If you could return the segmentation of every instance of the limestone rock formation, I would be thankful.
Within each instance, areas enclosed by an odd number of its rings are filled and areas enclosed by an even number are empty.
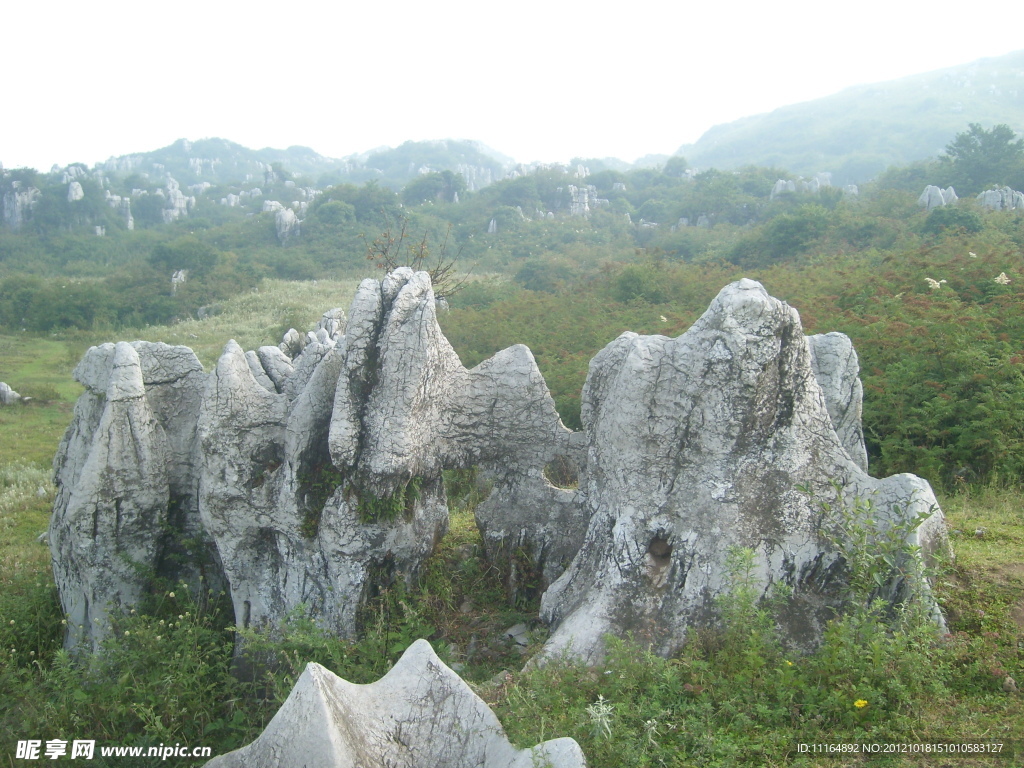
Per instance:
[[[853,496],[873,498],[881,517],[900,518],[934,508],[937,512],[913,535],[927,553],[945,547],[941,515],[928,484],[908,474],[875,481],[849,456],[856,438],[847,431],[845,446],[831,420],[827,400],[841,406],[855,362],[843,354],[847,345],[828,338],[815,341],[819,371],[827,372],[827,398],[814,374],[811,352],[795,309],[769,296],[757,282],[743,280],[726,287],[691,329],[676,339],[625,333],[594,358],[583,392],[582,417],[588,440],[588,457],[579,488],[592,517],[581,549],[567,571],[543,594],[542,617],[553,627],[544,654],[571,653],[590,660],[601,657],[603,634],[633,632],[665,655],[680,648],[689,627],[714,621],[714,599],[729,587],[726,560],[732,547],[752,548],[756,553],[756,576],[765,591],[778,582],[794,589],[783,623],[783,632],[792,645],[813,647],[839,598],[844,566],[819,534],[822,527],[836,525],[798,486],[828,495],[832,481],[839,483],[847,503]],[[849,408],[833,408],[841,423]]]
[[[929,211],[937,207],[955,204],[959,199],[952,186],[944,190],[934,185],[927,185],[918,199],[918,205]]]
[[[195,206],[196,200],[194,196],[186,196],[180,189],[180,184],[174,179],[168,176],[166,184],[166,192],[160,189],[166,199],[166,205],[161,213],[165,224],[187,216],[189,209]]]
[[[569,185],[568,189],[570,200],[570,216],[584,217],[589,216],[590,210],[590,202],[591,196],[590,187],[586,186],[577,187],[574,185]]]
[[[840,333],[829,333],[807,337],[811,359],[812,371],[825,399],[826,408],[841,444],[855,464],[865,472],[869,470],[862,425],[863,388],[859,378],[859,362],[850,338]]]
[[[0,405],[13,405],[21,400],[21,396],[6,383],[4,382],[0,382]]]
[[[977,196],[978,201],[983,208],[990,210],[1005,210],[1024,209],[1024,193],[1014,190],[1007,186],[1003,187],[984,191]]]
[[[382,679],[366,686],[349,683],[317,664],[309,663],[289,696],[262,734],[250,745],[207,762],[207,768],[268,768],[282,766],[317,766],[325,768],[351,768],[398,765],[415,768],[529,768],[540,764],[552,768],[585,768],[586,762],[580,746],[571,738],[553,739],[520,751],[509,742],[496,716],[459,676],[440,661],[426,640],[417,640]]]
[[[199,532],[185,502],[171,511],[172,499],[187,499],[194,494],[194,477],[191,463],[201,368],[190,349],[141,342],[92,347],[73,374],[87,389],[76,405],[74,421],[64,437],[53,462],[58,493],[49,531],[55,578],[69,622],[66,645],[73,648],[80,641],[97,647],[107,631],[107,611],[111,605],[135,604],[147,586],[147,571],[157,570],[168,545],[166,526],[177,526],[180,532]]]
[[[18,231],[30,217],[36,204],[42,196],[41,191],[35,187],[25,187],[19,179],[11,182],[10,189],[4,192],[2,204],[3,223],[12,231]]]
[[[84,191],[80,182],[76,181],[71,181],[68,186],[67,199],[68,202],[73,202],[81,200],[84,198]]]
[[[277,238],[283,245],[291,239],[298,236],[301,222],[291,208],[286,208],[282,207],[276,211],[275,218],[275,223]]]
[[[796,312],[750,280],[727,286],[691,330],[676,339],[625,334],[594,357],[583,393],[583,433],[564,428],[530,351],[519,344],[467,371],[437,325],[437,303],[427,274],[402,267],[381,280],[363,280],[347,313],[332,309],[306,336],[290,329],[281,344],[247,352],[230,341],[209,375],[187,348],[137,342],[92,348],[74,373],[86,388],[54,462],[58,493],[49,534],[61,598],[76,627],[67,642],[100,641],[109,604],[132,604],[146,587],[145,572],[169,573],[181,554],[178,538],[208,536],[213,548],[175,578],[224,580],[241,626],[275,625],[301,605],[324,627],[345,637],[355,634],[357,610],[369,596],[399,579],[412,584],[449,523],[441,471],[478,466],[493,488],[476,512],[488,556],[503,567],[510,596],[544,593],[542,614],[554,627],[546,652],[565,649],[591,659],[599,655],[602,633],[648,632],[664,654],[679,647],[689,626],[714,621],[714,599],[726,586],[724,562],[732,545],[756,549],[761,584],[785,583],[795,590],[784,629],[795,644],[813,645],[841,589],[845,567],[819,532],[835,524],[797,486],[825,495],[838,483],[845,499],[871,496],[883,516],[915,515],[936,503],[926,483],[908,475],[876,481],[865,474],[857,359],[848,338],[836,334],[805,338]],[[927,552],[943,548],[940,511],[913,534]],[[926,585],[897,584],[887,599]]]
[[[338,333],[345,314],[336,309],[324,317],[302,347],[296,332],[284,347],[262,347],[252,356],[230,342],[209,380],[198,420],[199,509],[205,529],[216,543],[240,625],[275,623],[302,603],[325,625],[341,635],[353,635],[357,608],[367,596],[396,579],[412,581],[448,525],[441,470],[477,464],[502,466],[506,472],[536,473],[572,434],[562,426],[529,350],[517,346],[467,372],[436,324],[436,304],[427,274],[402,268],[381,281],[364,280],[354,298],[343,336]]]

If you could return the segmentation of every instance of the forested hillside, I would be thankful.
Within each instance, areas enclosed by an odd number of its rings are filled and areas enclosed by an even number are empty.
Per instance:
[[[307,280],[360,277],[374,270],[384,241],[392,264],[419,258],[453,264],[473,277],[450,301],[446,329],[466,363],[474,364],[506,345],[523,341],[533,349],[567,424],[579,427],[579,395],[590,357],[621,331],[679,334],[725,283],[742,275],[761,279],[769,291],[800,308],[811,332],[843,331],[852,337],[860,354],[866,391],[865,422],[875,472],[915,471],[941,487],[984,481],[1019,482],[1024,476],[1024,437],[1013,415],[1024,402],[1024,320],[1014,309],[1022,296],[1024,223],[1020,209],[996,210],[973,197],[991,185],[1024,185],[1024,145],[1009,128],[972,125],[950,138],[944,155],[912,166],[895,167],[859,190],[829,186],[827,179],[801,180],[783,169],[762,167],[694,172],[680,156],[652,169],[614,170],[597,161],[522,170],[474,192],[463,175],[448,168],[420,173],[397,191],[378,183],[318,185],[275,161],[261,179],[234,184],[183,187],[176,179],[73,166],[47,175],[24,169],[3,172],[4,225],[0,232],[0,327],[5,332],[115,337],[122,330],[210,315],[232,295],[257,290],[263,279]],[[917,201],[924,185],[955,186],[963,199],[929,210]]]
[[[682,146],[679,151],[699,167],[735,168],[745,164],[778,165],[807,176],[829,171],[837,184],[862,183],[889,168],[935,156],[968,119],[989,126],[1005,123],[1018,130],[1024,129],[1024,50],[1010,54],[888,82],[852,87],[822,99],[781,107],[767,114],[752,116],[711,128],[695,144]]]

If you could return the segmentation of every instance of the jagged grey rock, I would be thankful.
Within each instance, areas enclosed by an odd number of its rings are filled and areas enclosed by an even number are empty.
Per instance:
[[[194,196],[186,196],[180,189],[180,185],[175,179],[168,177],[166,183],[166,191],[160,190],[166,200],[166,206],[161,212],[164,223],[168,223],[187,216],[189,209],[195,206],[196,200]]]
[[[282,392],[288,380],[294,371],[292,361],[278,346],[261,346],[256,353],[257,357],[266,374],[270,378],[278,392]]]
[[[167,462],[169,455],[168,440],[147,401],[139,355],[131,345],[122,341],[113,348],[103,393],[90,392],[82,410],[75,408],[80,430],[62,443],[55,460],[58,497],[49,531],[55,578],[68,622],[67,646],[73,647],[80,641],[97,648],[108,630],[108,611],[112,606],[135,604],[147,584],[140,571],[156,567],[170,493]],[[65,449],[75,443],[85,448],[70,457]]]
[[[1003,187],[984,191],[977,196],[978,201],[983,208],[990,210],[1005,210],[1024,209],[1024,194],[1014,190],[1007,186]]]
[[[394,667],[379,681],[365,686],[349,683],[318,664],[308,664],[289,696],[261,735],[250,745],[207,762],[207,768],[268,768],[280,766],[319,766],[325,768],[358,768],[362,766],[400,765],[409,768],[529,768],[540,764],[552,768],[585,768],[586,760],[578,744],[571,738],[553,739],[521,751],[510,744],[496,716],[459,676],[438,659],[426,640],[418,640],[409,647]]]
[[[345,311],[341,308],[335,308],[324,313],[316,325],[317,330],[324,330],[330,339],[336,341],[343,335],[345,326],[346,318]]]
[[[925,208],[929,211],[937,207],[955,204],[959,199],[951,185],[945,191],[934,185],[927,185],[918,199],[918,205]]]
[[[0,382],[0,405],[13,405],[21,400],[21,396],[7,384],[4,382]]]
[[[10,189],[3,194],[3,222],[11,231],[18,231],[31,216],[35,207],[42,195],[41,191],[35,187],[23,187],[21,181],[16,180],[11,183]]]
[[[246,360],[255,380],[262,386],[269,391],[276,392],[277,388],[274,382],[267,374],[256,352],[251,350],[245,352]]]
[[[277,238],[283,245],[299,235],[301,222],[294,212],[291,208],[282,207],[276,211],[275,218],[275,223]]]
[[[301,354],[305,341],[304,337],[295,329],[291,327],[284,335],[281,342],[278,344],[278,348],[289,358],[294,358]]]
[[[841,444],[853,460],[864,472],[868,472],[868,462],[862,424],[863,389],[859,376],[859,361],[851,340],[843,334],[834,332],[807,337],[811,358],[812,371],[822,391],[828,413]]]
[[[505,565],[511,595],[546,587],[542,609],[555,628],[548,649],[597,656],[604,631],[657,633],[660,652],[676,649],[692,623],[713,620],[713,599],[724,587],[723,564],[731,544],[755,547],[762,583],[787,582],[797,589],[785,627],[795,642],[813,644],[842,577],[842,565],[820,539],[821,509],[794,489],[798,483],[824,494],[836,479],[847,497],[873,494],[883,515],[897,506],[910,515],[935,504],[927,484],[909,475],[877,481],[865,475],[856,356],[841,334],[805,339],[796,312],[749,280],[727,286],[692,330],[677,339],[623,335],[594,358],[583,396],[584,433],[564,428],[529,349],[516,345],[467,371],[437,325],[437,305],[428,275],[402,267],[381,280],[361,282],[341,335],[342,312],[332,310],[308,339],[291,329],[280,346],[247,353],[231,341],[208,376],[190,350],[140,342],[92,348],[74,374],[87,387],[55,461],[58,493],[50,536],[62,599],[78,624],[113,602],[130,602],[142,592],[142,577],[113,563],[119,551],[159,571],[168,546],[161,527],[205,533],[215,543],[214,572],[223,571],[239,625],[274,625],[301,605],[330,631],[352,637],[358,608],[370,593],[399,579],[411,584],[448,525],[442,470],[478,466],[494,487],[476,514],[489,556]],[[943,548],[941,512],[912,534],[928,552]]]
[[[811,647],[819,641],[831,607],[839,605],[844,566],[818,531],[835,524],[817,503],[797,488],[803,486],[824,497],[837,482],[847,503],[854,497],[872,497],[881,517],[901,518],[934,508],[936,513],[910,537],[930,553],[945,548],[941,513],[926,482],[907,474],[874,481],[854,462],[837,435],[812,367],[810,349],[795,309],[769,296],[755,281],[742,280],[724,288],[692,329],[676,339],[625,333],[594,357],[583,392],[582,417],[590,448],[580,487],[592,517],[582,548],[566,572],[544,594],[540,611],[553,628],[544,655],[566,652],[594,661],[602,656],[604,635],[632,632],[666,655],[679,649],[689,627],[715,621],[715,598],[728,588],[727,560],[732,547],[750,547],[756,552],[755,577],[764,591],[779,582],[795,590],[781,621],[784,635],[794,646]]]
[[[582,461],[582,443],[563,427],[531,354],[525,347],[513,347],[467,372],[438,327],[429,276],[403,267],[381,281],[365,280],[355,295],[343,337],[311,340],[295,359],[287,379],[276,378],[270,361],[282,364],[285,357],[276,347],[260,348],[256,363],[277,386],[270,390],[256,379],[253,357],[229,343],[209,381],[199,419],[201,477],[199,485],[199,506],[205,528],[216,542],[240,624],[275,623],[302,603],[326,626],[343,635],[354,634],[356,610],[370,590],[400,578],[411,582],[448,525],[441,471],[446,468],[476,465],[499,467],[502,479],[532,476],[542,493],[563,493],[542,479],[543,464],[561,453]],[[523,525],[540,531],[541,513],[534,513]],[[563,567],[573,554],[553,546],[538,551],[557,550]],[[525,504],[538,498],[536,490],[514,496]],[[576,547],[584,529],[576,525]]]
[[[54,458],[54,475],[57,492],[49,532],[55,577],[69,621],[66,645],[73,648],[81,640],[98,647],[106,628],[106,612],[111,605],[133,605],[147,585],[146,569],[173,576],[194,577],[191,568],[172,568],[162,561],[174,545],[169,530],[184,538],[201,534],[195,503],[194,453],[199,399],[206,379],[201,365],[190,349],[146,342],[120,343],[91,347],[72,375],[87,388],[76,404],[74,416]],[[216,583],[217,573],[210,573],[210,583]]]

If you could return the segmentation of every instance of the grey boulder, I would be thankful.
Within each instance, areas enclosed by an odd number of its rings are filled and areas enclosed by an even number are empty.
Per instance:
[[[207,768],[292,768],[296,766],[316,766],[320,768],[354,768],[399,765],[409,768],[521,768],[542,765],[551,768],[585,768],[586,762],[580,746],[571,738],[553,739],[521,751],[510,744],[496,716],[459,676],[438,659],[426,640],[417,640],[382,679],[366,686],[349,683],[318,664],[309,663],[289,696],[262,734],[250,745],[207,762]]]

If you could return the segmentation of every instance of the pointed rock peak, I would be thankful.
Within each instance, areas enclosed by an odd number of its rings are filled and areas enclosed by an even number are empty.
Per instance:
[[[72,374],[73,378],[95,394],[105,396],[109,379],[111,364],[115,347],[114,343],[108,342],[101,345],[90,347],[74,369]]]
[[[319,765],[352,768],[363,765],[405,765],[411,768],[525,768],[539,764],[555,768],[584,768],[586,761],[578,744],[568,737],[549,741],[521,751],[510,744],[496,716],[456,673],[443,664],[426,640],[418,640],[407,650],[397,664],[381,679],[369,685],[356,685],[343,680],[318,664],[309,663],[289,696],[260,737],[250,745],[206,763],[209,768],[256,767],[290,765]]]
[[[694,325],[694,329],[715,328],[730,332],[738,331],[760,335],[774,334],[780,323],[789,322],[799,323],[799,317],[795,310],[785,303],[771,296],[759,282],[744,278],[724,287],[712,302],[708,309]]]
[[[400,267],[387,275],[383,280],[381,284],[381,288],[385,301],[389,302],[393,301],[400,291],[413,277],[416,273],[409,267]]]
[[[108,401],[115,402],[143,397],[145,393],[142,370],[138,354],[131,344],[124,342],[118,342],[115,347],[109,380],[107,384],[106,396]]]

